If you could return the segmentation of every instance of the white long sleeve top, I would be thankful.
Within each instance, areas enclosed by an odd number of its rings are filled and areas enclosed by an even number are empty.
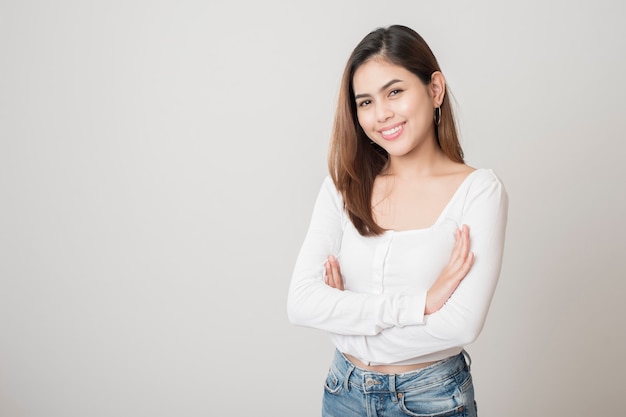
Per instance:
[[[434,224],[430,228],[401,231],[389,230],[378,236],[366,237],[359,234],[349,219],[342,198],[329,176],[324,181],[315,204],[309,228],[298,256],[288,292],[288,316],[291,323],[327,330],[339,351],[352,355],[367,364],[414,364],[440,360],[461,352],[464,345],[473,342],[482,330],[500,273],[508,208],[508,199],[504,186],[491,169],[478,169],[469,174],[459,187]],[[475,259],[472,268],[444,306],[433,314],[424,316],[426,293],[448,262],[455,242],[455,230],[464,224],[469,225],[471,246]],[[324,284],[324,263],[331,253],[338,259],[344,281],[344,292]]]

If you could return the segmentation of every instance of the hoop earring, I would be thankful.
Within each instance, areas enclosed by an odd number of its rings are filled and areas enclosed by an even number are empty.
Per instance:
[[[435,107],[434,116],[434,122],[436,126],[440,126],[439,125],[441,121],[441,110],[440,106],[436,108]]]

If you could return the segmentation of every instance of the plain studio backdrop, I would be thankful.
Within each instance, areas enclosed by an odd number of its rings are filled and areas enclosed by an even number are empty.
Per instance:
[[[286,319],[286,295],[292,269],[326,170],[326,154],[341,72],[352,48],[371,29],[397,23],[417,29],[435,51],[454,97],[468,164],[496,170],[510,194],[510,215],[502,275],[483,334],[470,347],[480,416],[583,416],[619,413],[624,386],[625,317],[625,141],[626,5],[618,1],[289,1],[14,1],[0,1],[0,417],[209,416],[319,415],[323,382],[333,349],[324,332],[291,326]]]

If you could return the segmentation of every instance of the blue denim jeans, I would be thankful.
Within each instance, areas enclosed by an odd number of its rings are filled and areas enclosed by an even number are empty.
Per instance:
[[[473,386],[470,370],[470,360],[466,352],[446,359],[424,368],[415,371],[399,374],[387,374],[365,370],[354,365],[340,352],[336,351],[325,382],[322,417],[375,417],[418,416],[439,417],[443,416],[466,417],[477,417]]]

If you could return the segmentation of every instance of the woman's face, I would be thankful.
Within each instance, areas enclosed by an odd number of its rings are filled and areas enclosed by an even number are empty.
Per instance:
[[[358,121],[367,136],[389,153],[390,157],[399,157],[414,154],[425,147],[436,146],[433,116],[435,105],[433,86],[424,85],[418,77],[404,68],[381,59],[371,59],[360,66],[355,72],[353,82]]]

